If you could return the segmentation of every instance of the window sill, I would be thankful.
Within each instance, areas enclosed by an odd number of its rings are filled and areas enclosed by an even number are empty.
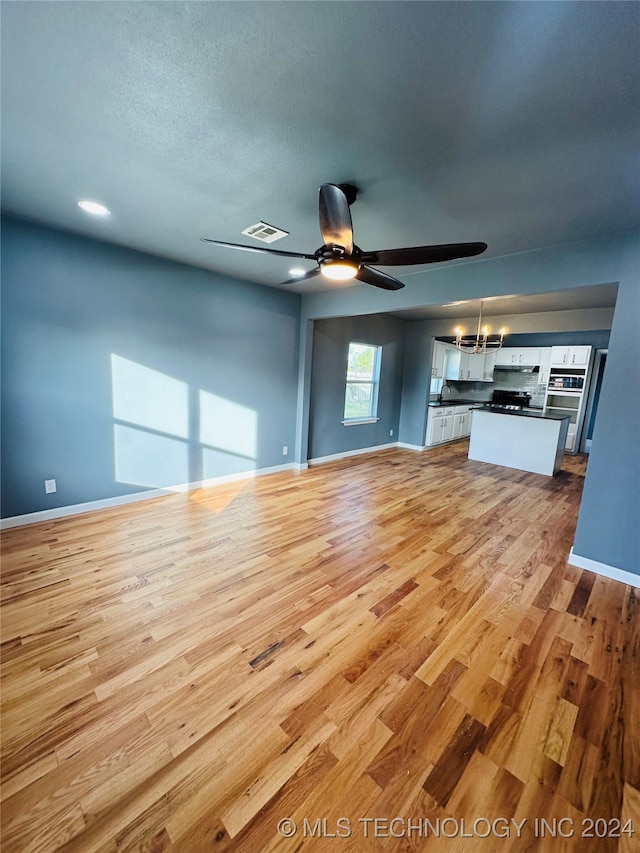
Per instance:
[[[343,420],[342,423],[344,426],[348,426],[366,424],[377,423],[381,418],[373,417],[375,418],[363,418]]]

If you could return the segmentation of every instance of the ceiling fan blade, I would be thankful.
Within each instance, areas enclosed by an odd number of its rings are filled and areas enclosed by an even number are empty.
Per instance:
[[[343,190],[333,184],[323,184],[319,191],[319,215],[320,229],[324,243],[330,247],[335,245],[343,247],[347,255],[351,255],[353,251],[353,231],[349,204]]]
[[[230,243],[215,240],[207,238],[200,238],[201,241],[225,247],[248,252],[273,254],[286,257],[299,258],[303,258],[311,260],[316,260],[315,255],[309,254],[297,253],[279,250],[245,246],[240,244]]]
[[[400,265],[423,264],[441,262],[478,255],[484,252],[487,248],[487,244],[483,242],[471,242],[467,243],[457,243],[366,252],[362,253],[362,261],[366,263],[375,263],[381,265]]]
[[[386,274],[372,268],[365,266],[361,266],[355,278],[364,283],[387,290],[393,291],[401,289],[405,286],[402,282]]]
[[[288,280],[281,283],[281,286],[290,285],[305,281],[311,278],[315,277],[320,274],[320,269],[321,268],[317,267],[313,269],[308,271],[303,274],[294,277]]]

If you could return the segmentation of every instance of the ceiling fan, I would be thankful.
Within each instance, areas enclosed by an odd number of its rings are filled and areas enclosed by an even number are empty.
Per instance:
[[[487,244],[483,242],[458,243],[374,251],[362,251],[353,241],[353,232],[350,208],[357,196],[357,188],[349,184],[336,184],[326,183],[319,188],[319,225],[324,244],[312,254],[298,253],[279,250],[253,247],[203,238],[202,241],[238,250],[271,254],[292,258],[314,260],[317,267],[282,284],[288,285],[309,279],[321,274],[331,280],[348,280],[354,278],[361,282],[380,288],[393,291],[405,287],[401,281],[373,268],[369,264],[388,266],[436,263],[478,255],[487,250]]]

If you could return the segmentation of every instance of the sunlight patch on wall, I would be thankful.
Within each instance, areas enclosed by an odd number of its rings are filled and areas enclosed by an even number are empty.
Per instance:
[[[189,479],[188,454],[188,445],[185,441],[114,423],[115,478],[119,482],[161,489],[169,485],[186,483]]]
[[[217,452],[208,456],[208,469],[215,464],[225,464],[222,457],[228,454],[254,461],[257,455],[257,415],[256,411],[200,389],[199,396],[199,409],[200,413],[199,442]],[[219,474],[232,473],[239,470],[249,470],[252,466],[238,469],[237,464],[233,472],[220,470]],[[204,478],[218,475],[203,473]]]
[[[253,472],[256,466],[258,417],[256,411],[210,392],[191,388],[184,382],[113,353],[111,357],[114,434],[114,464],[116,481],[133,485],[182,491],[190,484]]]
[[[112,353],[111,357],[112,379],[113,411],[114,418],[174,436],[188,438],[188,387],[186,383]]]
[[[189,428],[189,389],[186,383],[112,353],[111,358],[113,412],[114,420],[125,423],[114,423],[114,456],[115,478],[117,482],[153,488],[164,488],[189,482],[189,450],[187,441]]]

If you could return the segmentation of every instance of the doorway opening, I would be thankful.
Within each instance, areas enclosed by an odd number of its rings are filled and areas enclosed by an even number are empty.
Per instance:
[[[608,350],[606,349],[597,349],[594,356],[594,362],[591,381],[587,398],[587,404],[585,414],[585,426],[583,433],[581,444],[580,451],[588,454],[590,452],[594,426],[595,422],[600,394]]]

